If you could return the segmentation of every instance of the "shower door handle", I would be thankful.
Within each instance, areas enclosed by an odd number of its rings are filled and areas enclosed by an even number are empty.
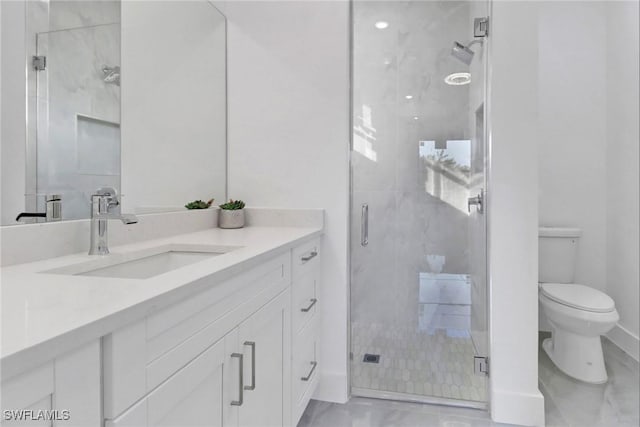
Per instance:
[[[364,203],[366,204],[362,204],[361,219],[361,246],[368,246],[368,210],[369,212],[368,204]]]
[[[471,205],[475,205],[478,213],[482,214],[484,210],[484,194],[482,188],[477,196],[471,197],[468,198],[468,212],[471,213]]]

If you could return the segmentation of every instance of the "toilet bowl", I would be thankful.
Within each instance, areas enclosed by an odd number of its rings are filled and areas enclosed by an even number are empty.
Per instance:
[[[552,328],[552,337],[544,340],[543,348],[555,365],[566,374],[581,381],[597,384],[607,382],[607,375],[604,363],[600,336],[611,330],[619,320],[619,315],[615,308],[614,302],[609,296],[602,292],[586,286],[570,283],[540,283],[539,288],[539,300],[543,309]]]

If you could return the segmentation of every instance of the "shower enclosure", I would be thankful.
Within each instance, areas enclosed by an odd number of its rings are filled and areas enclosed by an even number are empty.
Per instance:
[[[487,400],[487,292],[486,233],[487,213],[485,205],[487,154],[486,74],[489,43],[489,2],[482,1],[353,1],[353,63],[351,183],[351,281],[350,289],[351,395],[484,407]]]

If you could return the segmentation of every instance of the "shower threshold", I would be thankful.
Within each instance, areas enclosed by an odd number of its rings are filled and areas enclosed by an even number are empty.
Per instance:
[[[474,409],[488,411],[488,402],[470,401],[422,395],[385,391],[353,387],[351,387],[351,397],[360,397],[405,402],[457,407],[461,408]]]

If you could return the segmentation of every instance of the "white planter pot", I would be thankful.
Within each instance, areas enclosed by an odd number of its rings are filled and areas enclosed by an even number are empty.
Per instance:
[[[231,229],[242,228],[245,224],[245,213],[244,209],[234,210],[228,210],[220,209],[219,214],[219,228],[227,229]]]

